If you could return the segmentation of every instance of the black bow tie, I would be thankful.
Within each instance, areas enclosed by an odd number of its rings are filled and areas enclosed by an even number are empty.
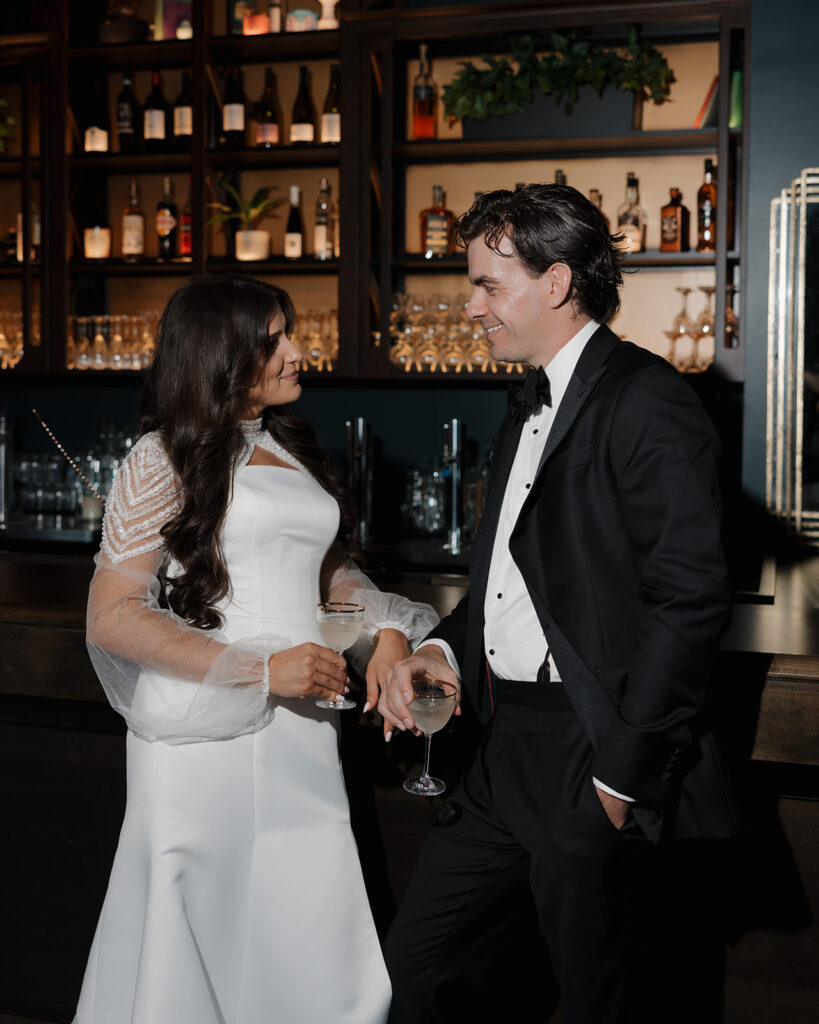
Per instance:
[[[529,415],[540,410],[543,405],[551,407],[552,403],[549,379],[543,367],[530,369],[523,383],[510,389],[508,400],[509,410],[515,423],[525,422]]]

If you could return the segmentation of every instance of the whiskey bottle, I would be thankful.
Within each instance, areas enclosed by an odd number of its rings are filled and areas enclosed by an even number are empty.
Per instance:
[[[610,223],[609,219],[602,209],[602,196],[598,189],[590,189],[589,194],[589,199],[598,209],[606,225],[606,229],[610,232]]]
[[[292,112],[289,140],[291,144],[305,145],[314,143],[315,138],[315,112],[309,88],[309,72],[307,66],[301,64],[299,86]]]
[[[420,44],[420,62],[419,71],[414,80],[412,94],[412,139],[430,139],[436,137],[436,107],[437,89],[434,81],[431,76],[430,66],[427,56],[427,44]]]
[[[117,96],[116,107],[118,144],[120,152],[132,154],[137,152],[139,147],[138,119],[138,107],[135,95],[132,88],[132,78],[130,74],[124,74],[122,88]]]
[[[645,249],[646,213],[640,206],[639,193],[639,182],[633,172],[629,172],[627,176],[626,197],[625,201],[618,209],[617,223],[619,233],[625,237],[621,245],[622,250],[626,252],[640,252]]]
[[[174,148],[179,151],[189,151],[191,147],[191,142],[193,131],[193,115],[191,91],[191,79],[189,71],[183,70],[181,91],[174,104],[173,111],[173,128]]]
[[[287,259],[300,259],[303,254],[303,223],[300,208],[300,193],[297,185],[291,185],[290,190],[290,208],[286,227],[284,247],[284,254]]]
[[[270,33],[280,33],[282,30],[282,9],[281,0],[270,0],[267,7],[269,21],[270,23]]]
[[[266,67],[265,72],[265,84],[263,93],[257,105],[256,116],[255,141],[256,147],[269,149],[279,145],[281,138],[281,118],[274,73],[272,67]]]
[[[336,260],[340,258],[340,202],[337,197],[333,205],[331,219],[331,224],[333,251],[333,256]]]
[[[243,149],[245,142],[245,97],[242,82],[242,73],[240,67],[233,65],[226,81],[222,111],[222,131],[225,149],[234,150]]]
[[[332,223],[331,215],[330,186],[328,179],[323,176],[320,180],[320,190],[316,205],[313,245],[313,254],[315,258],[322,261],[332,258],[333,254]]]
[[[454,241],[452,237],[452,230],[454,222],[454,214],[445,207],[446,197],[441,185],[433,185],[432,207],[422,210],[419,216],[420,224],[421,251],[425,259],[440,258],[449,255],[454,251]]]
[[[556,169],[555,174],[554,183],[563,186],[567,185],[567,177],[565,172],[561,169]]]
[[[122,256],[126,262],[136,262],[142,259],[145,253],[145,220],[140,201],[139,190],[136,180],[131,180],[130,184],[129,201],[123,213],[122,222]]]
[[[684,252],[689,250],[690,244],[690,224],[689,211],[682,203],[682,194],[678,188],[670,188],[670,202],[661,208],[661,237],[660,250],[664,252]]]
[[[705,179],[698,192],[697,201],[697,210],[698,232],[697,251],[714,251],[716,236],[716,216],[717,194],[716,186],[714,181],[715,173],[714,165],[712,159],[705,159]]]
[[[93,96],[83,138],[83,148],[85,152],[100,153],[109,152],[109,126],[106,82],[97,77],[94,81]]]
[[[186,202],[183,207],[180,222],[180,232],[179,241],[180,255],[182,259],[188,261],[192,259],[192,211],[191,188],[191,180],[189,177],[188,184],[188,197]]]
[[[163,191],[162,196],[157,206],[156,221],[156,228],[158,247],[158,255],[160,260],[170,260],[176,258],[177,254],[178,214],[177,206],[174,200],[173,191],[170,178],[166,176],[163,180]]]
[[[145,152],[164,152],[168,150],[169,134],[169,107],[163,95],[160,76],[159,72],[152,72],[152,89],[146,100],[143,112],[143,144]]]
[[[324,103],[321,117],[320,140],[322,144],[338,144],[341,140],[340,94],[339,77],[339,64],[332,64],[330,83]]]

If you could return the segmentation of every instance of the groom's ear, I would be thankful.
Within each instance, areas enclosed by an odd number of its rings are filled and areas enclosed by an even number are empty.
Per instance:
[[[572,289],[572,271],[566,263],[556,262],[549,267],[544,276],[548,303],[553,308],[559,308],[571,297]]]

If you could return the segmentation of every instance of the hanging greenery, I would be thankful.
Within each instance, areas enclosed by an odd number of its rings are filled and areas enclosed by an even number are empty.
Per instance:
[[[591,40],[582,30],[551,34],[551,52],[540,55],[536,54],[534,37],[528,35],[509,38],[509,56],[481,55],[486,67],[478,67],[470,61],[460,61],[461,68],[443,91],[445,113],[451,121],[465,117],[480,121],[521,112],[537,91],[554,97],[567,113],[571,113],[583,86],[591,86],[598,96],[608,87],[634,92],[661,104],[667,99],[674,74],[661,52],[639,39],[637,29],[632,27],[627,45],[621,49],[613,49]]]

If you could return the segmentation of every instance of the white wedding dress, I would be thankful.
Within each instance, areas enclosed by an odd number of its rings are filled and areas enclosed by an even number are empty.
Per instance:
[[[226,622],[220,634],[196,630],[158,606],[156,576],[163,554],[158,529],[177,499],[169,463],[155,434],[140,440],[120,473],[106,512],[105,538],[90,599],[89,631],[93,659],[113,705],[128,718],[126,815],[77,1010],[77,1024],[378,1024],[387,1018],[390,988],[370,912],[350,823],[337,742],[338,712],[319,710],[313,698],[285,700],[267,695],[266,664],[270,653],[307,641],[321,642],[315,619],[322,569],[339,525],[336,501],[253,423],[243,464],[258,442],[295,466],[243,465],[237,472],[221,539],[231,581],[231,594],[219,605]],[[370,627],[399,623],[414,639],[436,620],[427,605],[384,606],[386,598],[348,567],[337,567],[329,584],[334,597],[368,596]]]

